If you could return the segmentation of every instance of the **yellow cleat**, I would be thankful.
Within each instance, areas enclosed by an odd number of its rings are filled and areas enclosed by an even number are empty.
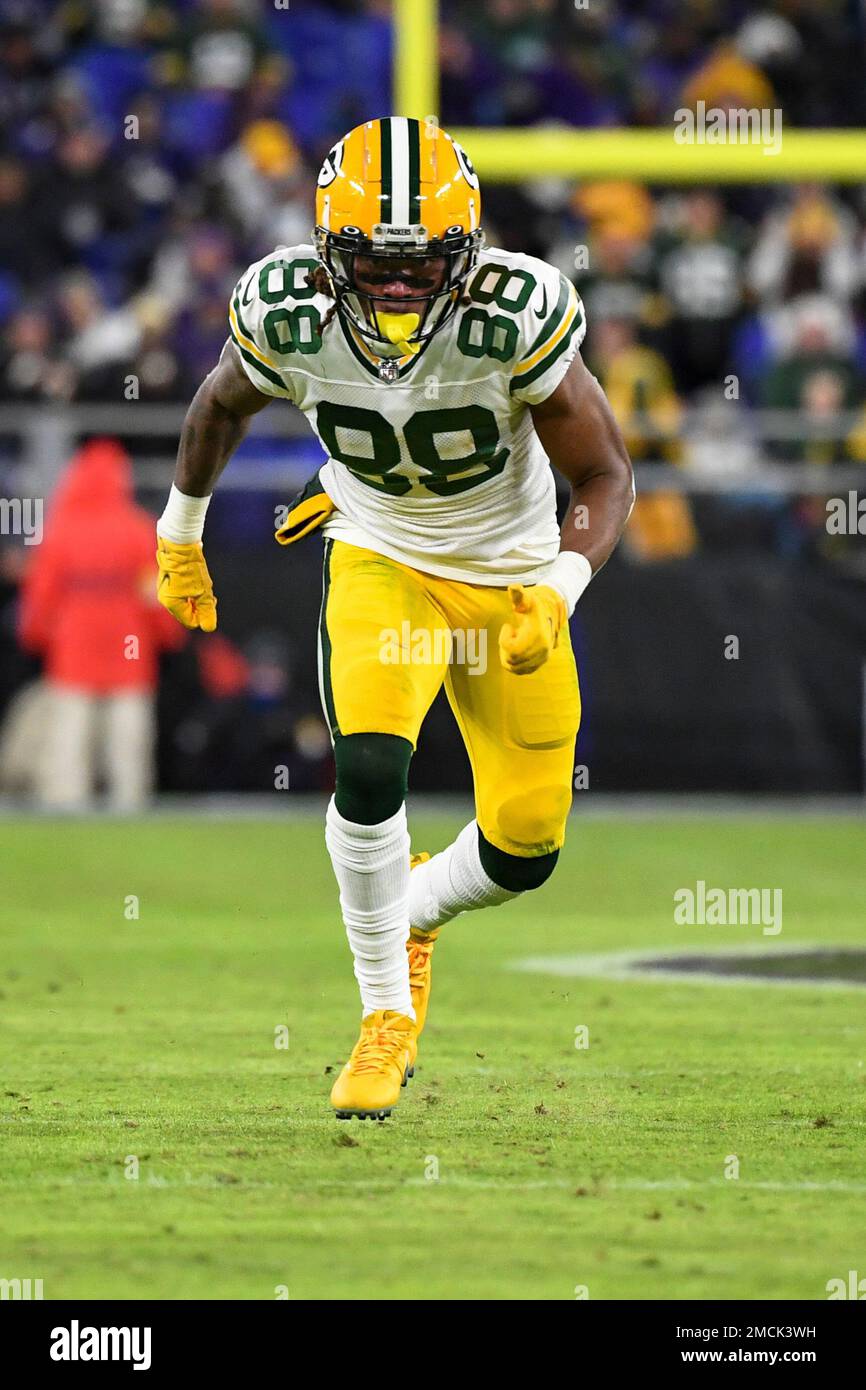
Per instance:
[[[406,1016],[395,1011],[380,1010],[362,1019],[360,1037],[332,1089],[330,1099],[338,1120],[354,1117],[384,1119],[391,1111],[414,1068],[417,1047],[414,1022]]]
[[[439,933],[437,928],[426,933],[412,928],[407,943],[407,952],[409,960],[410,987],[416,1018],[415,1035],[419,1038],[425,1024],[432,983],[432,950]],[[431,856],[426,852],[410,855],[410,870],[429,860]]]
[[[429,932],[411,931],[407,943],[411,996],[416,1017],[415,1028],[415,1037],[419,1038],[426,1020],[432,983],[432,953],[439,932],[438,928]]]

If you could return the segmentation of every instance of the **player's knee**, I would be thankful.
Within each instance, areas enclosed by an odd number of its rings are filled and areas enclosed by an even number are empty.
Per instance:
[[[336,736],[334,746],[336,770],[336,808],[342,817],[357,824],[377,825],[395,814],[406,799],[409,767],[413,751],[410,743],[402,737],[378,732]]]
[[[510,854],[491,844],[479,829],[479,854],[482,866],[490,879],[500,887],[513,892],[526,892],[540,887],[552,874],[559,856],[559,849],[547,854],[529,858]]]
[[[571,787],[566,783],[551,783],[533,786],[501,802],[496,813],[497,839],[515,847],[525,848],[527,856],[538,848],[561,842],[571,802]]]

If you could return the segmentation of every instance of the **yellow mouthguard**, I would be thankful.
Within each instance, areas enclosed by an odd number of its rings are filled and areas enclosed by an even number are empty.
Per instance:
[[[417,331],[420,324],[420,316],[416,313],[407,313],[403,314],[379,312],[377,316],[379,325],[386,339],[406,353],[417,353],[420,349],[420,345],[410,340]]]

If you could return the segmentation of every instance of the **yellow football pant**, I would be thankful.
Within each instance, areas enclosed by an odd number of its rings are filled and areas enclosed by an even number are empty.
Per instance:
[[[384,733],[403,737],[415,747],[422,722],[443,681],[468,754],[473,774],[477,823],[489,842],[506,853],[526,857],[541,856],[561,847],[571,801],[575,740],[580,720],[580,699],[575,662],[566,628],[549,660],[535,674],[518,676],[505,671],[499,661],[498,635],[511,610],[507,590],[434,577],[367,550],[339,541],[326,541],[324,590],[320,630],[322,702],[333,734]]]

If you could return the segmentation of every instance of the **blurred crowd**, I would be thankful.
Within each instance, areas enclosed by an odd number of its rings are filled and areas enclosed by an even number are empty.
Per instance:
[[[0,20],[0,404],[187,402],[225,343],[227,298],[243,266],[276,246],[308,239],[316,171],[329,146],[355,123],[390,108],[392,41],[390,0],[173,0],[3,0]],[[702,477],[724,467],[734,491],[709,506],[669,487],[642,495],[627,537],[626,554],[643,561],[690,555],[699,544],[762,544],[789,556],[852,552],[849,542],[828,540],[820,496],[754,497],[745,511],[734,485],[759,463],[851,465],[866,463],[866,189],[855,186],[710,186],[678,189],[555,180],[484,187],[488,241],[550,259],[579,286],[590,322],[585,355],[607,391],[637,463],[659,460]],[[788,125],[866,125],[863,9],[844,0],[573,0],[441,0],[441,120],[444,125],[562,123],[580,127],[669,124],[681,105],[779,107]],[[108,729],[100,748],[142,748],[138,771],[81,753],[70,787],[107,786],[119,805],[141,800],[153,778],[156,661],[169,649],[177,672],[171,767],[175,786],[212,786],[216,740],[226,786],[259,785],[270,778],[287,718],[294,785],[327,782],[329,751],[313,696],[294,685],[292,653],[275,632],[255,632],[242,652],[221,637],[207,649],[164,630],[149,606],[134,629],[148,652],[133,683],[101,674],[77,708],[53,709],[50,725],[91,750],[97,721]],[[59,517],[76,503],[67,477],[38,557],[13,546],[0,550],[0,706],[36,669],[59,670],[48,615],[63,568]],[[131,536],[143,534],[132,500],[128,458],[109,444],[75,462],[101,490]],[[47,689],[42,683],[18,703],[0,746],[0,785],[38,763],[20,755]],[[122,583],[139,595],[152,562],[135,546]],[[18,461],[12,435],[0,430],[0,494]],[[233,533],[241,531],[244,500],[233,506]],[[107,588],[96,569],[81,590]],[[16,599],[26,561],[23,617]]]
[[[214,362],[225,339],[226,299],[242,267],[274,246],[307,239],[312,222],[315,173],[328,146],[359,119],[388,110],[392,37],[389,0],[308,0],[287,7],[252,0],[92,0],[86,4],[4,0],[0,28],[0,401],[75,400],[109,402],[132,398],[153,401],[185,401]],[[825,189],[737,191],[680,197],[636,189],[582,188],[546,183],[533,188],[487,188],[489,240],[556,259],[587,294],[599,356],[621,356],[630,338],[653,351],[654,390],[687,398],[728,371],[739,374],[745,401],[809,405],[817,415],[850,400],[863,358],[862,308],[866,258],[864,194]],[[567,122],[578,126],[669,122],[678,105],[779,105],[792,124],[864,124],[863,35],[854,7],[835,0],[728,0],[723,6],[704,0],[594,0],[586,9],[552,0],[444,0],[441,31],[442,123]],[[802,365],[787,366],[809,344],[808,353],[830,359],[816,386],[805,386]],[[589,248],[583,268],[573,258],[578,243]]]
[[[0,552],[0,792],[28,798],[48,812],[74,812],[89,808],[100,794],[113,813],[133,813],[147,803],[158,780],[163,789],[196,792],[322,790],[331,784],[331,742],[320,714],[314,684],[296,679],[286,634],[263,627],[247,628],[240,644],[219,631],[206,637],[186,631],[157,603],[154,517],[134,501],[132,460],[116,440],[91,439],[73,456],[50,500],[39,544],[29,549],[6,546]]]
[[[583,127],[667,125],[677,109],[703,98],[709,106],[779,107],[793,126],[849,126],[866,124],[866,99],[862,79],[865,31],[862,7],[847,0],[442,0],[441,60],[443,118],[464,125],[521,125],[555,121]]]

